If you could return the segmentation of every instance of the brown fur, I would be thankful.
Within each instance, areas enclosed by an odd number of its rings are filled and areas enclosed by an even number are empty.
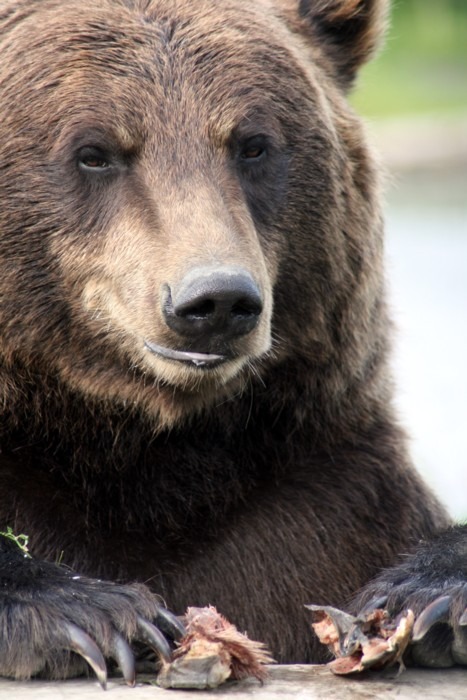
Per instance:
[[[301,607],[310,600],[338,604],[420,537],[431,535],[446,519],[413,471],[391,405],[392,388],[387,366],[389,324],[385,300],[379,177],[361,127],[344,94],[357,69],[378,44],[387,4],[379,1],[205,0],[5,1],[0,12],[0,291],[1,521],[30,534],[34,553],[53,559],[62,551],[64,561],[88,574],[148,582],[175,611],[211,603],[251,636],[268,641],[277,660],[309,660],[318,656]],[[257,282],[265,303],[257,329],[231,343],[232,359],[209,371],[162,359],[145,351],[143,340],[185,350],[161,314],[164,285],[177,285],[190,268],[213,263],[244,266]],[[77,173],[76,148],[102,142],[115,159],[117,174],[98,182]],[[266,132],[271,149],[259,175],[240,172],[234,151],[241,138]]]

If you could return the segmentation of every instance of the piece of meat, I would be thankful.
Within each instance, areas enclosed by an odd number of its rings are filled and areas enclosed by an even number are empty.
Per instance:
[[[252,676],[263,682],[267,675],[267,670],[264,665],[274,661],[262,643],[251,640],[245,635],[241,633],[212,606],[202,608],[189,607],[184,620],[187,631],[173,655],[173,659],[170,663],[164,662],[157,680],[158,684],[165,688],[191,688],[200,689],[216,687],[228,679],[239,679]]]
[[[414,614],[410,609],[392,620],[387,611],[379,608],[370,611],[358,618],[331,607],[311,605],[307,606],[312,612],[313,619],[312,626],[320,641],[327,646],[336,658],[327,665],[335,674],[344,675],[361,672],[371,668],[379,669],[396,664],[403,668],[402,657],[412,637],[414,622]]]

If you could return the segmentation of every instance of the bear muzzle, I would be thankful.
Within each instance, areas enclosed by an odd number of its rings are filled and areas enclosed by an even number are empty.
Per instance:
[[[183,345],[183,350],[169,349],[147,341],[146,346],[152,351],[168,359],[191,362],[198,366],[211,366],[232,358],[231,343],[236,340],[251,333],[258,325],[263,309],[263,300],[258,286],[248,271],[236,266],[216,266],[191,269],[177,285],[164,284],[161,301],[163,318],[167,326],[178,338],[177,346]]]

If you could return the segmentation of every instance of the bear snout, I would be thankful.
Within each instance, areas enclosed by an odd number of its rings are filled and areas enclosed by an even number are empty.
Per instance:
[[[257,327],[263,308],[263,301],[260,289],[248,271],[240,267],[217,266],[215,267],[197,268],[188,272],[178,285],[166,286],[162,308],[164,318],[168,327],[178,335],[191,341],[196,341],[200,348],[209,347],[213,340],[217,343],[226,343],[248,334]]]

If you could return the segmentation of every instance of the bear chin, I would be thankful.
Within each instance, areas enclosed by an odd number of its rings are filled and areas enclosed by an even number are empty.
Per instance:
[[[64,391],[83,397],[85,401],[92,402],[97,409],[106,412],[119,413],[120,409],[145,416],[149,421],[154,432],[179,427],[192,417],[224,402],[241,396],[249,386],[252,378],[261,376],[263,362],[267,362],[265,354],[261,359],[242,356],[205,366],[198,366],[192,362],[184,362],[166,358],[147,351],[143,362],[131,362],[131,368],[125,371],[121,363],[106,366],[99,362],[92,369],[80,367],[78,363],[72,370],[67,360],[58,371],[59,381],[58,393]]]

